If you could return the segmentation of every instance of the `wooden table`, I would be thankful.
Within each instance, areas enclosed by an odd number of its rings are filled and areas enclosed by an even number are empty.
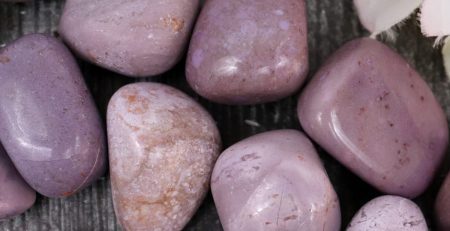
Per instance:
[[[300,128],[296,115],[297,94],[275,103],[253,106],[227,106],[211,103],[197,96],[188,86],[184,77],[184,61],[180,62],[174,69],[158,77],[143,79],[134,79],[124,77],[83,62],[79,61],[88,85],[104,118],[108,100],[117,89],[125,84],[137,81],[155,81],[170,84],[191,95],[209,110],[216,121],[221,132],[225,148],[240,140],[253,134],[265,131],[284,128]],[[67,199],[50,199],[39,196],[34,207],[23,215],[11,220],[0,223],[0,231],[33,231],[62,230],[67,231],[120,230],[114,215],[109,179],[106,175],[92,186]],[[314,74],[323,61],[343,43],[351,39],[369,35],[359,23],[354,11],[351,0],[307,0],[308,8],[310,75]],[[396,41],[387,43],[407,59],[423,76],[443,106],[448,118],[450,115],[450,87],[444,72],[440,51],[431,49],[434,41],[423,37],[416,23],[410,19],[399,31],[400,35]],[[56,29],[64,1],[52,0],[35,0],[28,3],[0,3],[0,47],[22,35],[37,32],[57,35]],[[366,202],[380,193],[349,172],[326,153],[317,147],[333,184],[340,198],[342,217],[342,228],[346,226],[356,211]],[[210,194],[185,230],[222,230],[211,196]],[[421,196],[415,200],[423,210],[431,229],[433,229],[433,204],[438,189],[450,165],[448,156],[432,186]],[[255,121],[259,123],[259,128],[248,121]]]

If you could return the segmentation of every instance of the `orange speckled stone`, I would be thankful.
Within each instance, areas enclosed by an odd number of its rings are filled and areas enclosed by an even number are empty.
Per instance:
[[[67,0],[61,18],[59,26],[59,32],[68,45],[82,57],[91,62],[110,70],[132,77],[142,77],[158,75],[168,70],[178,62],[182,55],[189,38],[199,6],[199,0],[86,0]]]
[[[109,104],[107,115],[108,138],[110,157],[110,167],[112,190],[116,215],[124,230],[181,230],[194,214],[209,188],[209,180],[212,169],[220,150],[220,137],[214,121],[202,107],[183,93],[171,87],[155,83],[137,83],[123,87],[115,93]]]

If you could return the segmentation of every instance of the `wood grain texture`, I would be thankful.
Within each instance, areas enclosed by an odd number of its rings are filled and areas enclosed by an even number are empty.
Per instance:
[[[139,80],[124,77],[99,68],[85,62],[79,61],[87,83],[104,118],[108,101],[114,92],[125,84],[137,81],[154,81],[166,83],[176,87],[187,93],[197,100],[209,110],[216,121],[220,130],[225,148],[240,140],[253,134],[274,129],[289,128],[300,129],[296,114],[297,95],[287,98],[275,103],[253,106],[227,106],[211,103],[201,98],[190,89],[184,78],[184,61],[180,62],[175,68],[161,76]],[[74,196],[66,199],[50,199],[39,196],[36,205],[22,216],[0,223],[0,230],[9,231],[20,231],[25,230],[36,231],[59,230],[69,231],[120,230],[114,215],[109,180],[106,175],[93,185]],[[307,0],[310,56],[310,78],[329,55],[345,42],[351,39],[369,35],[358,22],[351,0]],[[422,37],[417,24],[410,18],[403,27],[398,30],[400,36],[396,41],[386,42],[408,60],[423,76],[443,106],[448,119],[450,115],[450,88],[445,75],[440,52],[432,49],[433,40]],[[64,1],[52,0],[35,0],[27,3],[0,3],[0,47],[24,34],[36,32],[57,35],[56,28]],[[323,151],[317,147],[333,184],[338,193],[341,204],[343,227],[347,225],[354,214],[365,202],[381,194],[352,174]],[[222,230],[211,195],[208,196],[200,209],[185,230]],[[432,207],[439,187],[450,165],[448,156],[431,187],[421,196],[414,201],[420,205],[432,230],[434,228]],[[255,127],[247,121],[256,121],[261,126]]]

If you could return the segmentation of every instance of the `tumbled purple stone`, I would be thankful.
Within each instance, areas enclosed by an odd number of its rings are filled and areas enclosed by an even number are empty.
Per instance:
[[[340,49],[323,65],[302,93],[298,105],[298,114],[302,127],[312,138],[339,161],[367,182],[383,192],[410,198],[416,197],[424,191],[430,183],[444,155],[448,141],[448,127],[446,117],[432,92],[416,71],[399,55],[378,41],[367,38],[350,41]]]
[[[15,168],[1,145],[0,146],[0,220],[9,218],[20,214],[24,212],[28,209],[33,205],[35,201],[36,195],[35,191],[26,183],[20,175]]]
[[[387,195],[378,197],[370,201],[361,208],[353,218],[346,230],[349,231],[428,231],[427,223],[419,207],[414,202],[402,197]]]
[[[186,48],[194,21],[199,7],[199,0],[94,0],[67,0],[61,18],[59,29],[60,34],[73,50],[87,60],[110,70],[133,77],[142,77],[160,74],[168,70],[178,62]]]
[[[277,130],[256,135],[243,140],[233,145],[224,151],[219,158],[214,168],[211,183],[211,187],[214,200],[221,222],[225,231],[244,230],[248,231],[271,230],[321,230],[325,231],[340,230],[340,211],[338,199],[319,158],[311,142],[300,132],[293,130]]]
[[[9,155],[20,173],[30,186],[43,195],[50,197],[58,197],[69,196],[90,184],[104,173],[106,160],[105,155],[105,138],[100,118],[93,100],[85,84],[77,64],[67,48],[60,41],[48,36],[36,34],[22,37],[0,51],[0,139]]]
[[[305,80],[308,68],[307,24],[304,0],[261,0],[257,1],[247,0],[210,0],[205,3],[194,30],[189,49],[186,66],[186,74],[188,82],[197,93],[212,101],[228,104],[253,104],[274,101],[294,93],[302,84]]]

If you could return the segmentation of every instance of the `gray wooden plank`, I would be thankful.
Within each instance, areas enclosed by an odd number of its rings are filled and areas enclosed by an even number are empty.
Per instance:
[[[11,231],[20,231],[25,230],[36,231],[59,230],[68,231],[119,230],[114,214],[108,177],[106,175],[93,185],[74,196],[66,199],[50,199],[40,196],[35,206],[24,214],[16,218],[0,223],[0,230]],[[143,80],[163,82],[175,86],[191,95],[207,108],[216,120],[222,136],[224,148],[247,136],[264,131],[282,128],[293,128],[300,129],[296,116],[296,95],[275,103],[253,106],[227,106],[211,103],[199,97],[188,86],[184,78],[184,67],[182,62],[173,69],[164,75]],[[353,9],[352,0],[307,0],[308,8],[308,15],[310,58],[310,77],[314,73],[330,54],[345,42],[351,39],[368,35],[360,25]],[[439,50],[431,49],[434,40],[421,37],[417,23],[410,20],[397,31],[402,35],[395,41],[385,41],[405,57],[423,76],[443,106],[448,118],[450,118],[450,95],[449,84],[445,76]],[[54,0],[35,0],[28,3],[0,3],[0,46],[24,34],[37,32],[55,34],[58,20],[64,1]],[[368,200],[378,195],[378,192],[349,172],[317,146],[327,170],[340,198],[344,228],[358,208]],[[139,80],[127,78],[80,61],[80,65],[88,85],[104,118],[108,101],[112,94],[122,85]],[[199,211],[188,225],[185,230],[222,230],[211,195],[208,195]],[[423,210],[432,229],[432,207],[438,188],[450,165],[448,156],[433,184],[425,194],[415,200]],[[245,120],[257,121],[261,126],[257,127],[246,124]]]

